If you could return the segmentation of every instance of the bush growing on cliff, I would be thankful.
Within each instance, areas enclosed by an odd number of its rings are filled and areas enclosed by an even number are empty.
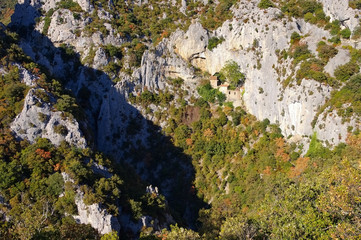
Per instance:
[[[353,39],[355,40],[360,38],[361,36],[361,25],[359,24],[354,30],[353,34],[352,35],[352,39]]]
[[[233,61],[227,61],[225,65],[221,70],[220,73],[224,75],[226,79],[229,83],[231,88],[235,88],[239,86],[238,85],[243,83],[245,80],[245,75],[240,71],[240,67],[236,62],[232,60]]]
[[[121,59],[123,54],[122,53],[122,49],[111,44],[109,44],[105,46],[105,50],[107,54],[111,57],[115,57],[119,59]]]
[[[46,14],[46,16],[44,18],[44,24],[42,32],[42,34],[47,35],[49,27],[50,27],[51,19],[52,16],[54,12],[54,10],[52,7]]]
[[[295,42],[300,42],[298,41],[302,38],[301,37],[298,33],[294,31],[291,35],[291,42],[290,40],[291,44],[297,43]]]
[[[338,66],[335,70],[334,73],[335,77],[339,80],[343,82],[347,81],[353,75],[359,72],[360,70],[360,68],[358,64],[353,62],[350,62],[343,65]]]
[[[280,2],[281,10],[284,13],[292,17],[297,17],[304,18],[305,20],[310,22],[314,24],[325,25],[328,21],[324,12],[323,11],[322,4],[315,0],[289,0]]]
[[[318,55],[319,57],[327,62],[329,62],[327,61],[337,55],[338,51],[334,46],[326,44],[324,41],[320,41],[317,46]]]
[[[349,6],[352,8],[357,9],[361,9],[361,0],[349,0]]]
[[[222,38],[224,37],[219,38],[215,37],[213,37],[209,39],[207,48],[211,51],[215,48],[226,39]]]
[[[269,0],[261,0],[259,4],[258,3],[258,7],[262,9],[266,9],[270,7],[274,7],[274,4]]]
[[[60,8],[68,9],[74,12],[74,11],[77,12],[81,12],[82,10],[80,6],[77,2],[75,2],[72,0],[63,0],[59,2],[58,1],[57,6]]]
[[[346,28],[340,31],[340,35],[345,39],[349,39],[351,35],[351,30],[348,28]]]
[[[68,132],[68,130],[64,125],[58,124],[60,125],[54,125],[53,128],[54,132],[59,134],[63,136],[66,136]]]
[[[290,56],[292,56],[294,59],[294,64],[296,64],[311,57],[312,55],[308,48],[308,45],[306,44],[300,44],[302,45],[297,44],[297,45],[292,48],[294,49],[291,49]]]

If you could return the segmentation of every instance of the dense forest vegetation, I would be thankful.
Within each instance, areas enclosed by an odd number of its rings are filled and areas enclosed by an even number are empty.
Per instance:
[[[180,109],[171,104],[168,108],[171,116],[168,126],[164,131],[174,139],[174,144],[182,148],[186,154],[192,156],[192,163],[196,171],[194,186],[200,198],[211,204],[211,208],[201,209],[199,219],[201,224],[198,233],[178,227],[171,232],[181,239],[265,239],[333,238],[356,239],[361,235],[359,228],[359,209],[357,189],[361,187],[360,162],[361,156],[360,147],[361,135],[359,130],[350,132],[347,144],[341,144],[332,150],[325,147],[318,141],[316,133],[312,138],[310,146],[306,154],[302,154],[302,147],[287,143],[277,125],[270,124],[268,120],[258,121],[239,107],[235,108],[228,101],[221,108],[214,99],[207,96],[214,94],[213,90],[206,85],[199,89],[201,95],[208,98],[210,102],[201,98],[191,105],[184,104]],[[199,119],[190,123],[183,117],[191,109],[196,109],[199,113]],[[157,97],[145,98],[143,94],[133,100],[139,104],[151,101],[156,102]]]

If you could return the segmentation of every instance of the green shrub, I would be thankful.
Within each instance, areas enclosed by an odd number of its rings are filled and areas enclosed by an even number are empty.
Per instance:
[[[293,44],[300,41],[301,37],[298,33],[294,31],[291,35],[291,42],[290,40],[291,44]]]
[[[245,78],[245,74],[241,73],[239,65],[234,61],[233,60],[231,61],[227,61],[225,65],[221,70],[221,74],[225,76],[229,83],[231,88],[236,88],[239,84],[244,82]]]
[[[360,71],[360,68],[357,63],[351,62],[339,66],[335,69],[334,74],[336,78],[337,79],[343,82],[347,81],[352,76]]]
[[[317,11],[316,9],[315,16],[317,21],[327,21],[328,23],[329,19],[327,19],[327,18],[325,13],[324,13],[323,9],[318,9]]]
[[[351,35],[351,30],[348,28],[346,28],[341,31],[340,32],[341,36],[345,39],[349,39]]]
[[[331,100],[330,105],[334,109],[338,109],[338,114],[346,118],[350,116],[350,113],[354,113],[359,116],[361,116],[361,90],[360,92],[361,86],[361,75],[357,73],[357,75],[352,76],[342,89],[338,91],[334,91],[331,96],[332,96]],[[348,104],[345,106],[349,106],[348,102],[352,105],[344,110],[343,106],[344,104]]]
[[[59,48],[61,51],[61,56],[64,61],[69,61],[73,59],[74,59],[74,57],[78,54],[75,52],[75,48],[71,45],[63,43],[62,43]]]
[[[337,55],[338,51],[334,46],[328,45],[325,42],[321,41],[318,44],[317,50],[318,52],[318,56],[323,59],[327,61],[332,58],[336,55]]]
[[[306,13],[304,16],[304,20],[307,22],[314,23],[312,24],[316,23],[316,19],[314,15],[310,12]]]
[[[341,40],[339,36],[335,36],[330,39],[327,40],[330,42],[336,44],[340,44],[341,42]]]
[[[45,114],[41,112],[39,112],[38,115],[39,120],[42,122],[46,122],[48,118],[49,117]]]
[[[180,77],[176,78],[170,78],[168,79],[171,84],[172,85],[177,88],[180,88],[184,82],[185,81],[181,78]]]
[[[116,58],[121,59],[123,54],[122,53],[122,49],[111,44],[109,44],[105,46],[105,50],[107,54],[111,57],[118,57]]]
[[[60,125],[60,124],[58,125],[54,125],[53,128],[54,132],[63,136],[66,136],[68,132],[68,130],[64,125]]]
[[[287,1],[281,1],[280,6],[283,13],[292,17],[297,17],[302,18],[302,17],[307,21],[309,21],[314,24],[317,23],[324,25],[325,23],[325,15],[323,11],[322,4],[315,0],[291,0]]]
[[[76,102],[75,98],[72,97],[68,95],[62,95],[61,98],[58,99],[56,104],[55,107],[58,111],[66,112],[75,115],[79,113],[79,107]]]
[[[121,68],[122,67],[118,64],[114,62],[112,62],[108,63],[106,66],[105,65],[103,69],[106,73],[110,73],[117,74],[117,73]]]
[[[307,61],[302,62],[299,70],[298,70],[296,75],[297,83],[300,84],[302,79],[313,79],[319,82],[326,83],[333,86],[335,84],[334,83],[330,77],[324,73],[323,74],[324,66],[324,62],[318,59],[313,58]]]
[[[215,37],[213,37],[209,39],[207,48],[211,51],[215,48],[216,48],[218,44],[222,43],[225,39],[223,37],[219,38]]]
[[[361,0],[349,0],[349,6],[354,9],[361,9]]]
[[[44,19],[44,24],[42,32],[43,35],[47,35],[49,27],[51,22],[51,18],[46,16]]]
[[[301,61],[305,60],[312,56],[311,52],[309,51],[308,46],[307,44],[302,44],[304,45],[300,45],[296,46],[291,54],[291,55],[294,59],[294,63],[296,64],[300,62]]]
[[[259,4],[258,3],[258,7],[262,9],[266,9],[270,7],[274,7],[274,4],[269,0],[261,0]]]
[[[68,9],[72,11],[79,12],[83,11],[82,10],[79,4],[71,0],[63,0],[59,2],[58,1],[57,6],[60,8]]]
[[[225,101],[226,97],[226,96],[217,89],[213,89],[209,83],[208,84],[198,87],[197,90],[201,97],[205,100],[209,102],[214,103],[216,100],[221,104]]]
[[[325,29],[330,29],[330,33],[333,35],[338,35],[338,34],[340,31],[341,30],[340,23],[338,20],[334,20],[333,22],[327,25],[326,25]]]
[[[73,15],[74,19],[76,20],[80,20],[81,19],[81,15],[78,13],[74,12]]]
[[[27,89],[26,85],[23,84],[18,82],[19,83],[11,83],[5,86],[4,88],[5,96],[11,104],[15,104],[15,103],[20,101],[24,98],[26,89]]]

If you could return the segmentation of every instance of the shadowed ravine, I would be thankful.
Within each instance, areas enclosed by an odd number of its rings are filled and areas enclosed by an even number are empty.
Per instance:
[[[67,54],[63,48],[55,46],[46,36],[34,29],[35,19],[20,20],[20,18],[29,18],[30,15],[24,16],[24,10],[34,13],[34,17],[39,11],[26,2],[22,5],[17,4],[10,26],[12,30],[17,32],[21,38],[20,45],[24,51],[28,55],[36,62],[48,69],[53,76],[62,81],[76,97],[79,105],[83,108],[85,115],[84,119],[77,119],[81,125],[83,133],[87,138],[88,145],[111,156],[118,162],[126,162],[135,169],[142,179],[159,188],[161,194],[165,195],[174,217],[178,223],[195,228],[199,209],[205,205],[192,190],[192,182],[194,178],[194,171],[190,157],[184,154],[181,149],[175,147],[169,137],[163,135],[160,128],[142,116],[138,110],[126,101],[128,92],[134,87],[125,80],[115,84],[105,72],[81,64],[79,54],[71,55]],[[20,23],[29,23],[24,25]]]

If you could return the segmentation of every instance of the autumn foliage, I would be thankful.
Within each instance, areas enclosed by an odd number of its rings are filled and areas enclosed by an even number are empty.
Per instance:
[[[46,151],[42,149],[36,149],[36,150],[35,152],[43,158],[46,159],[50,159],[51,157],[51,153]]]

